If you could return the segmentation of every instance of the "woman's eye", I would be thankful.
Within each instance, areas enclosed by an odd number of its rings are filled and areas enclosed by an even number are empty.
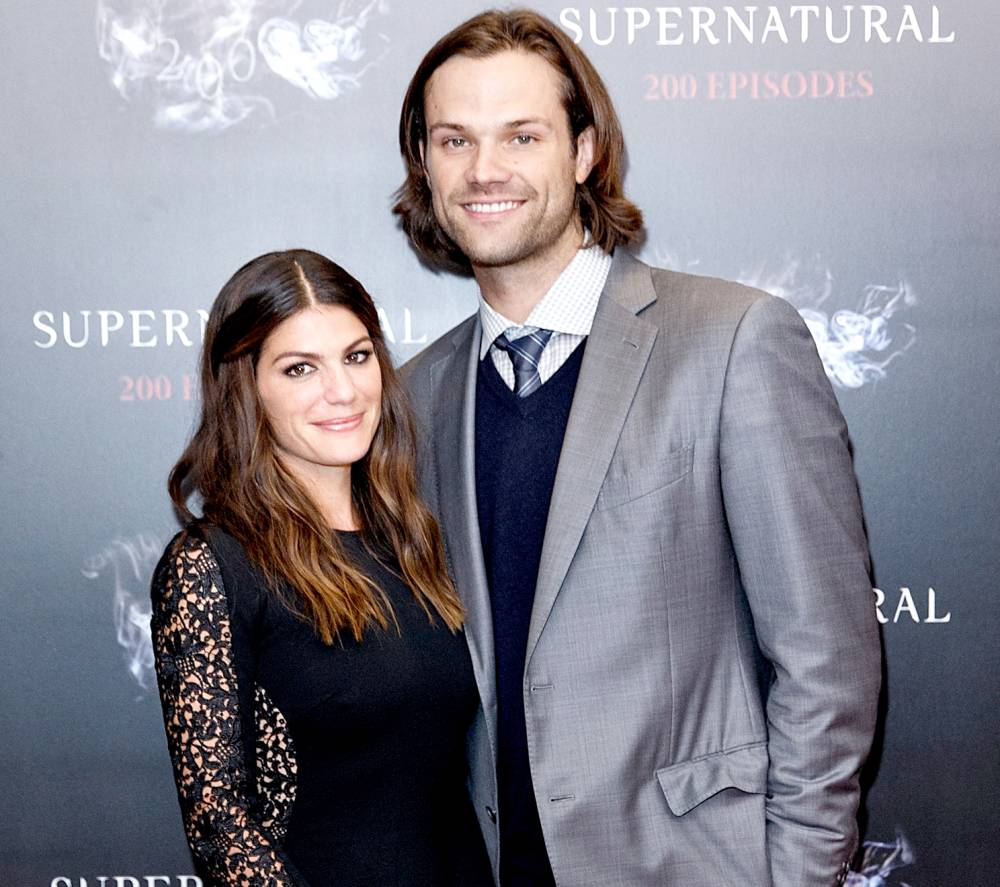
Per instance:
[[[360,350],[354,351],[347,355],[346,362],[352,364],[361,364],[366,362],[373,353],[371,349],[362,349]]]
[[[298,363],[285,368],[284,374],[291,377],[302,377],[312,372],[312,366],[306,363]]]
[[[452,137],[445,140],[445,146],[449,148],[462,148],[467,144],[467,140],[462,137]]]

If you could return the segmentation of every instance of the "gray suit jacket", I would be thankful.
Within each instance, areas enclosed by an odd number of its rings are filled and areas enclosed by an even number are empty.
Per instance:
[[[534,794],[555,879],[566,887],[636,885],[817,887],[842,881],[857,841],[858,776],[873,734],[880,677],[880,651],[862,517],[844,422],[809,333],[787,302],[731,283],[653,269],[618,250],[587,344],[554,486],[530,625],[523,691]],[[443,526],[451,569],[467,610],[466,630],[484,707],[470,739],[471,789],[496,872],[499,855],[495,782],[496,702],[489,595],[478,532],[474,469],[474,411],[480,328],[474,315],[430,346],[403,369],[422,435],[421,465],[423,490]]]

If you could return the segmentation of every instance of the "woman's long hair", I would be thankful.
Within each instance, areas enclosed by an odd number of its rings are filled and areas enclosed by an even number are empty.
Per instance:
[[[169,476],[168,489],[180,519],[187,525],[197,519],[187,504],[193,492],[201,496],[203,517],[235,536],[285,603],[310,623],[324,643],[330,644],[346,629],[359,641],[367,626],[387,627],[395,617],[385,594],[351,562],[310,496],[280,460],[257,390],[256,365],[264,340],[280,323],[309,306],[330,305],[346,308],[360,320],[372,341],[382,378],[381,417],[368,453],[351,468],[352,501],[366,546],[374,553],[381,549],[393,552],[401,576],[432,620],[434,612],[454,631],[462,624],[462,608],[448,575],[441,536],[434,518],[419,497],[416,478],[414,432],[408,404],[393,368],[373,301],[358,281],[332,261],[311,251],[298,249],[266,254],[246,263],[225,285],[214,303],[206,326],[201,365],[201,415],[198,428]]]

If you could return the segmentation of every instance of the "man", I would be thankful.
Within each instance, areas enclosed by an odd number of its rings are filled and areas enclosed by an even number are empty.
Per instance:
[[[454,576],[467,610],[466,628],[484,706],[470,741],[472,794],[499,882],[512,885],[821,885],[842,882],[857,842],[858,775],[873,734],[881,665],[865,537],[843,420],[805,325],[788,303],[738,285],[649,268],[624,251],[641,227],[641,214],[621,194],[622,136],[610,98],[590,62],[553,23],[529,11],[485,12],[443,37],[421,62],[404,100],[399,136],[408,174],[395,209],[418,252],[436,266],[476,275],[481,309],[410,362],[405,373],[427,444],[422,455],[424,489],[442,523]]]

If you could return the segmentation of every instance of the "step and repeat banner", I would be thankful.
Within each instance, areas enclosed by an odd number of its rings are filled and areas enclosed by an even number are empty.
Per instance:
[[[404,171],[395,145],[399,105],[413,68],[438,36],[485,6],[456,0],[421,5],[394,0],[39,0],[4,6],[0,31],[2,187],[0,500],[5,511],[0,558],[1,719],[0,884],[28,887],[197,887],[177,808],[152,668],[148,590],[151,569],[175,527],[164,484],[196,416],[196,359],[208,308],[223,282],[246,260],[268,250],[304,246],[329,255],[356,275],[374,295],[397,361],[408,359],[475,308],[475,284],[421,267],[389,210]],[[584,48],[606,79],[623,121],[629,152],[627,189],[648,220],[641,256],[655,265],[741,280],[791,301],[808,323],[851,429],[875,567],[872,614],[881,624],[885,653],[882,727],[865,777],[864,846],[850,879],[853,885],[991,885],[1000,877],[997,716],[1000,459],[1000,285],[1000,115],[996,88],[1000,11],[986,0],[941,3],[694,5],[536,4]]]

